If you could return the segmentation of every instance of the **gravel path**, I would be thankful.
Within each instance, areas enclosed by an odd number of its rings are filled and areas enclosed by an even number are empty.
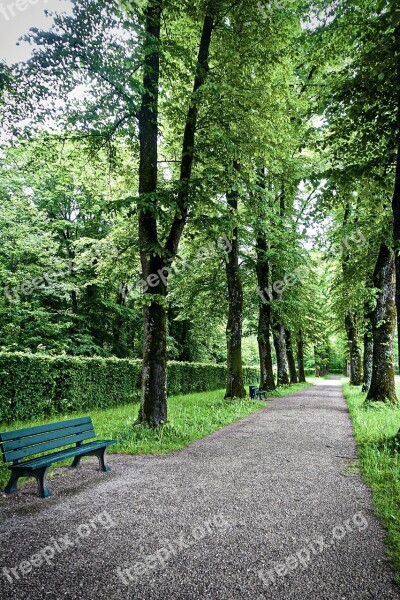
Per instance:
[[[192,445],[183,451],[164,457],[144,457],[110,456],[112,470],[110,474],[96,473],[90,460],[77,473],[64,470],[51,483],[53,498],[41,500],[32,495],[34,487],[30,485],[0,505],[0,599],[133,599],[137,600],[256,599],[384,599],[400,598],[385,557],[385,533],[373,513],[370,492],[361,481],[354,465],[356,451],[349,418],[338,380],[331,379],[291,397],[273,400],[267,408]]]

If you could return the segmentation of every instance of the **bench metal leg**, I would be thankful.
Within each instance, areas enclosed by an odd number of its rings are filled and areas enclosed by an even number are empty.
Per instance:
[[[107,449],[106,447],[98,449],[94,452],[95,456],[97,456],[99,460],[99,470],[105,472],[109,472],[111,469],[107,463],[106,462],[106,453]]]
[[[5,488],[3,489],[4,493],[9,494],[17,492],[17,482],[21,474],[14,470],[12,470],[9,481]]]
[[[49,467],[45,467],[32,473],[32,476],[36,478],[38,485],[38,496],[41,498],[46,498],[52,495],[47,486],[47,476]]]
[[[69,468],[72,469],[78,468],[80,466],[81,458],[83,457],[79,456],[76,456],[73,460],[73,461]]]
[[[77,468],[80,464],[80,462],[83,457],[94,456],[98,457],[99,463],[99,470],[105,472],[109,472],[111,469],[106,462],[106,455],[107,447],[102,447],[94,450],[89,451],[81,455],[75,457],[70,467],[68,468],[73,469]]]

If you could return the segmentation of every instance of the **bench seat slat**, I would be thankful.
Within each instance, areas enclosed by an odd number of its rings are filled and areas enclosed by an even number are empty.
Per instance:
[[[39,435],[30,436],[7,442],[3,442],[3,450],[7,453],[13,450],[16,450],[27,447],[32,447],[33,451],[35,445],[45,442],[60,439],[60,445],[62,445],[62,438],[91,431],[93,432],[93,438],[95,434],[92,423],[85,423],[85,424],[67,428],[65,429],[61,429]],[[32,452],[33,455],[36,452]]]
[[[93,441],[78,447],[62,450],[45,456],[22,462],[18,465],[11,466],[12,469],[34,470],[43,466],[50,465],[56,462],[84,454],[92,450],[113,444],[115,440],[100,440],[98,441]]]
[[[0,441],[4,442],[22,438],[23,437],[44,433],[81,425],[92,423],[91,418],[88,416],[85,417],[53,423],[27,428],[6,432],[0,433]]]
[[[4,453],[4,458],[6,462],[17,460],[30,456],[51,450],[65,445],[65,446],[79,442],[95,437],[93,431],[89,431],[81,434],[68,436],[51,442],[46,442],[18,450]]]

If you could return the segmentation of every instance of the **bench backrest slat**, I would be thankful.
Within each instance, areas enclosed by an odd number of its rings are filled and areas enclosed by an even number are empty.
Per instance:
[[[73,444],[95,437],[95,432],[90,417],[86,417],[81,419],[77,419],[35,427],[0,434],[0,441],[4,462],[17,461],[41,453]]]
[[[29,436],[2,443],[4,452],[8,452],[50,441],[60,439],[61,444],[62,438],[83,433],[90,431],[93,431],[93,426],[90,422],[86,424],[64,429],[59,429],[48,433],[44,433],[39,435]]]
[[[0,441],[3,442],[24,437],[57,430],[82,425],[86,423],[92,423],[90,416],[80,418],[52,423],[39,426],[32,427],[6,432],[0,433]]]

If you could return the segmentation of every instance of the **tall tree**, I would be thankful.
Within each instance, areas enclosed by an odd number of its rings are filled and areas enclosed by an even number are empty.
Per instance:
[[[189,205],[190,183],[195,155],[195,138],[199,109],[199,91],[206,80],[209,70],[209,57],[212,35],[215,23],[212,3],[207,4],[200,42],[192,96],[186,118],[181,153],[180,184],[175,215],[164,246],[160,242],[157,229],[156,206],[159,202],[157,195],[158,125],[158,104],[160,53],[160,25],[162,9],[162,0],[148,2],[146,13],[146,34],[144,44],[145,62],[144,66],[142,103],[139,118],[140,142],[139,189],[141,197],[139,208],[139,239],[140,243],[143,280],[150,283],[152,277],[156,277],[157,283],[145,290],[142,396],[138,422],[154,427],[165,423],[167,419],[166,356],[166,332],[167,314],[166,310],[167,278],[159,276],[169,271],[172,262],[176,257],[182,233],[187,220]]]

